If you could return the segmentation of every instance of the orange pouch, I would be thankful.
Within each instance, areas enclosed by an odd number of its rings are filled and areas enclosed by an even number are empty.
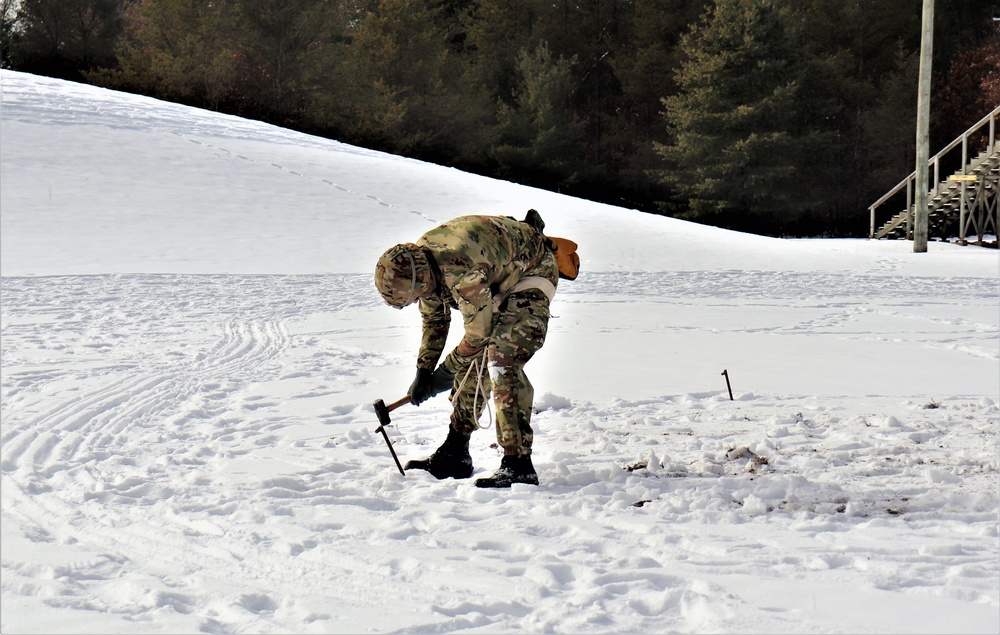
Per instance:
[[[575,280],[579,274],[580,264],[580,259],[577,250],[578,245],[571,240],[563,238],[553,237],[547,237],[549,241],[555,245],[555,255],[560,278],[571,280]]]

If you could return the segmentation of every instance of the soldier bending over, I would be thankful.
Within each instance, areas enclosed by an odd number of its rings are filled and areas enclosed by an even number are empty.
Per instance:
[[[496,438],[504,453],[499,469],[491,477],[476,479],[478,487],[505,488],[515,483],[539,484],[531,459],[533,434],[530,422],[534,390],[523,369],[525,364],[543,344],[550,315],[549,308],[559,278],[555,256],[542,230],[544,226],[536,212],[522,222],[508,217],[464,215],[423,234],[415,243],[398,244],[385,252],[375,267],[375,285],[388,305],[401,309],[418,301],[422,320],[422,335],[415,378],[408,392],[415,406],[450,388],[453,406],[448,435],[443,444],[427,459],[411,461],[405,467],[427,470],[437,478],[469,478],[474,471],[468,445],[491,392],[496,408]],[[465,331],[461,342],[437,365],[445,346],[451,320],[450,309],[457,309],[462,315]]]

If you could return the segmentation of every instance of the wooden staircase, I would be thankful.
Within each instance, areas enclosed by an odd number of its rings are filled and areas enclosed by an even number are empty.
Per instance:
[[[998,206],[1000,187],[1000,145],[997,138],[997,120],[1000,116],[1000,105],[994,110],[928,161],[928,170],[934,172],[929,182],[938,184],[928,194],[928,236],[934,239],[958,242],[964,245],[971,241],[978,245],[996,247],[1000,212]],[[892,238],[899,239],[912,239],[912,220],[915,207],[914,194],[916,175],[915,171],[870,207],[870,239]],[[962,167],[944,181],[940,177],[941,163],[949,161]],[[881,207],[883,213],[895,206],[898,211],[876,229],[876,217]]]

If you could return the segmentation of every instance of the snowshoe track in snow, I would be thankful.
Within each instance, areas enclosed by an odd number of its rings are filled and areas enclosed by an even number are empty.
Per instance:
[[[368,276],[216,276],[143,275],[4,279],[4,429],[0,457],[5,515],[18,520],[19,533],[5,538],[4,597],[46,596],[51,605],[117,616],[124,632],[164,615],[194,632],[298,630],[314,623],[319,630],[363,630],[399,624],[402,611],[412,632],[452,632],[470,629],[584,632],[613,624],[635,630],[720,631],[748,606],[731,580],[789,568],[812,570],[834,585],[861,575],[888,589],[929,584],[949,587],[951,599],[990,605],[989,564],[998,555],[981,545],[995,518],[984,492],[997,477],[995,403],[953,398],[936,406],[872,398],[873,413],[860,416],[809,397],[772,397],[739,390],[748,377],[735,373],[736,402],[720,391],[595,405],[539,394],[535,419],[541,485],[497,493],[415,474],[399,477],[375,428],[371,378],[409,364],[408,355],[371,352],[371,329],[377,327],[387,350],[416,335],[395,325],[370,291]],[[709,314],[721,291],[698,294],[715,281],[733,297],[750,297],[761,284],[776,292],[789,280],[692,273],[684,275],[597,274],[567,291],[552,329],[550,357],[558,354],[560,333],[588,328],[577,310],[620,311],[633,302],[671,302],[672,312]],[[821,332],[852,337],[853,323],[873,317],[913,321],[910,306],[925,302],[911,290],[869,307],[829,296],[830,280],[802,275],[796,282],[813,300],[786,323],[733,328],[746,336],[793,337]],[[390,433],[402,459],[424,457],[440,442],[448,404],[396,410]],[[971,358],[994,360],[984,321],[920,318],[942,347],[961,344]],[[687,324],[597,321],[607,337],[649,332],[683,337]],[[476,476],[488,474],[499,462],[487,430],[473,440]],[[774,514],[790,518],[766,540],[742,537],[741,524],[768,521]],[[385,604],[378,586],[352,582],[380,575],[398,614],[372,615],[368,607]],[[893,546],[901,533],[928,534],[921,554]],[[646,291],[617,299],[607,290],[588,302],[587,290],[631,285]],[[944,517],[962,530],[946,539],[933,531]],[[781,612],[757,611],[759,623],[781,627]],[[985,299],[988,288],[966,280],[965,297]],[[512,534],[496,533],[500,516]]]
[[[288,325],[289,315],[321,312],[323,304],[339,296],[339,310],[371,305],[348,298],[343,289],[362,282],[335,276],[322,278],[214,276],[99,276],[4,280],[4,371],[16,359],[18,370],[4,374],[4,432],[0,453],[5,509],[22,521],[26,533],[18,539],[28,550],[34,542],[57,543],[68,558],[41,572],[11,565],[8,590],[58,596],[60,606],[86,606],[128,619],[164,609],[192,617],[191,630],[226,632],[249,616],[267,620],[294,594],[298,575],[329,580],[328,594],[351,595],[342,580],[378,567],[364,555],[352,566],[347,557],[337,558],[342,572],[330,578],[328,558],[309,559],[323,532],[341,532],[344,523],[324,521],[319,534],[303,530],[259,531],[265,512],[280,519],[323,505],[356,505],[378,513],[399,507],[367,496],[364,488],[331,488],[330,476],[357,466],[324,462],[322,443],[304,444],[304,462],[291,468],[279,461],[274,476],[267,476],[269,450],[295,444],[281,434],[290,416],[281,410],[298,399],[315,400],[335,391],[321,382],[344,369],[341,391],[351,388],[358,352],[317,347],[314,336],[304,334],[295,345]],[[222,580],[271,579],[270,591],[215,600],[197,589],[198,582],[155,573],[211,571]],[[382,454],[366,428],[355,440],[357,461]],[[311,388],[282,398],[254,387],[284,381]],[[357,422],[357,408],[329,409],[328,422]],[[45,361],[55,351],[73,361],[60,370]],[[148,588],[128,581],[143,570],[154,572]],[[293,574],[286,569],[290,556],[300,561]],[[321,376],[314,382],[303,379],[303,369]],[[308,421],[323,418],[310,406]],[[305,365],[289,367],[289,356]],[[51,580],[40,587],[33,579]],[[368,600],[362,588],[358,602]]]

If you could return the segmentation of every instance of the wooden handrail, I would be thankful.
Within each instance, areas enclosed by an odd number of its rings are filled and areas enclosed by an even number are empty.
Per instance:
[[[941,158],[960,144],[963,148],[962,169],[964,174],[968,164],[968,138],[974,134],[985,125],[989,123],[989,137],[987,150],[991,155],[997,142],[996,135],[996,121],[1000,113],[1000,106],[997,106],[991,113],[985,116],[935,155],[929,159],[927,167],[934,168],[934,187],[929,193],[936,191],[941,183],[939,171]],[[875,223],[876,209],[901,190],[916,180],[916,169],[869,207],[870,215],[870,226],[869,239],[873,239],[875,235]],[[908,191],[906,206],[905,210],[911,210],[914,204],[912,191]]]

